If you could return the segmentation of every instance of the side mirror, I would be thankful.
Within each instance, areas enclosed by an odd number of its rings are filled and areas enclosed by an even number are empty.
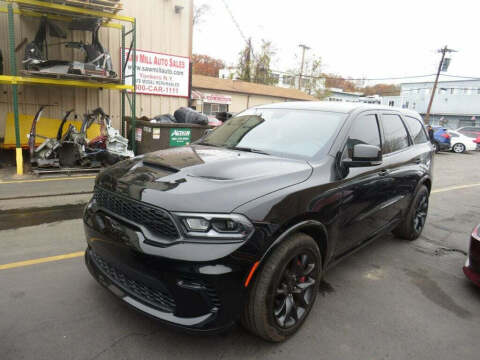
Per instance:
[[[353,155],[351,159],[347,159],[342,162],[344,166],[349,167],[363,167],[376,166],[382,164],[382,152],[380,148],[376,146],[372,145],[364,144],[356,144],[353,148]]]

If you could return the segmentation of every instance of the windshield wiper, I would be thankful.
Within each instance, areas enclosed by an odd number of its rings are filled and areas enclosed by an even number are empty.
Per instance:
[[[239,147],[234,146],[230,147],[227,148],[240,151],[242,151],[256,153],[260,154],[269,155],[271,155],[270,154],[262,150],[257,149],[253,148],[245,147]]]

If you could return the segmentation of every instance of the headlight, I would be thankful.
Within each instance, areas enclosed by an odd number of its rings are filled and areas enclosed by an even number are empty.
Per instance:
[[[254,228],[252,224],[245,216],[238,214],[210,214],[188,213],[174,213],[174,214],[182,225],[182,230],[187,237],[198,238],[223,239],[228,240],[244,240],[253,233]]]

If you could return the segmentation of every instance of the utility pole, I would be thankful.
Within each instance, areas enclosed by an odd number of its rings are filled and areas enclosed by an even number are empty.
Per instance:
[[[438,50],[437,52],[442,54],[440,62],[438,68],[435,81],[433,87],[432,91],[424,121],[426,125],[429,125],[430,119],[430,113],[437,87],[440,73],[442,70],[443,65],[445,58],[446,53],[456,52],[456,51],[445,46],[444,48]]]
[[[305,51],[310,49],[311,48],[303,44],[299,44],[298,46],[302,48],[302,52],[301,67],[298,84],[298,87],[296,88],[300,89],[301,85],[301,81],[303,73],[304,64],[305,56]]]

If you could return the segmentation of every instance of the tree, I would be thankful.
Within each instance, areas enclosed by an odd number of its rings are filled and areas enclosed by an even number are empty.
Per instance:
[[[321,70],[322,64],[322,60],[320,56],[314,55],[307,57],[304,62],[303,71],[300,87],[303,91],[310,95],[316,96],[320,95],[319,88],[324,79],[321,78],[322,75]]]
[[[254,73],[253,80],[255,83],[259,83],[269,85],[273,85],[278,83],[278,76],[276,76],[272,73],[271,66],[272,57],[275,57],[276,51],[273,47],[271,41],[267,41],[263,39],[260,41],[262,42],[261,46],[260,53],[254,60]]]
[[[253,51],[252,47],[251,38],[249,38],[247,43],[245,47],[239,54],[239,59],[237,69],[237,75],[239,80],[250,82],[252,79],[252,51]]]
[[[237,77],[239,80],[264,84],[271,85],[278,83],[278,75],[274,74],[271,68],[272,59],[276,53],[271,41],[261,39],[261,47],[259,52],[256,56],[254,53],[251,38],[249,38],[245,47],[239,54],[239,58],[237,66]]]
[[[224,68],[226,64],[222,60],[211,57],[207,55],[197,54],[192,54],[192,63],[193,73],[196,74],[215,77],[219,77],[219,70]]]
[[[367,86],[362,89],[362,91],[366,96],[373,95],[377,94],[383,96],[393,96],[400,95],[400,86],[393,84],[378,84],[371,86]]]
[[[357,85],[352,80],[346,79],[339,75],[333,74],[324,74],[324,75],[326,79],[326,88],[339,88],[347,92],[354,92],[358,91]]]

